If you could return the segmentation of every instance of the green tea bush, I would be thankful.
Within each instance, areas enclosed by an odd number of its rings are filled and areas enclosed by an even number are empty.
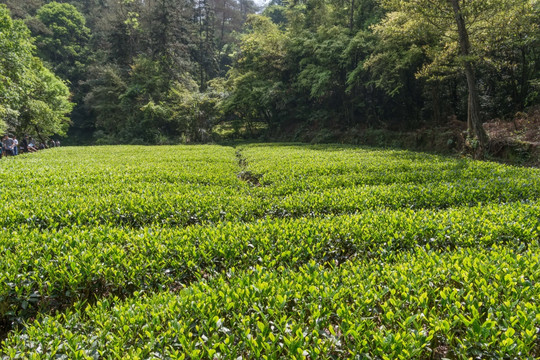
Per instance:
[[[149,297],[143,294],[124,302],[111,297],[92,306],[80,305],[64,314],[40,319],[30,324],[24,333],[13,333],[5,343],[6,359],[23,357],[33,359],[56,357],[76,359],[120,358],[219,359],[257,358],[266,359],[385,359],[478,358],[533,359],[540,355],[540,347],[537,340],[540,315],[537,298],[540,294],[540,260],[536,248],[518,253],[496,246],[488,251],[473,249],[444,253],[422,250],[400,256],[391,264],[378,260],[348,262],[340,267],[327,269],[311,262],[294,271],[281,268],[273,269],[257,266],[244,273],[231,268],[223,275],[207,281],[203,280],[177,293],[164,292]]]
[[[157,290],[186,285],[201,277],[218,274],[232,267],[247,269],[258,264],[271,268],[300,266],[309,262],[339,264],[351,259],[381,258],[389,261],[401,251],[410,251],[419,246],[435,249],[463,247],[486,248],[495,244],[521,246],[537,243],[540,235],[540,205],[515,203],[507,205],[497,205],[440,211],[369,211],[360,215],[335,217],[324,219],[275,219],[246,224],[224,223],[214,226],[199,226],[182,229],[159,229],[125,230],[114,228],[79,228],[55,230],[45,232],[28,229],[3,233],[0,237],[0,254],[5,254],[5,259],[0,265],[0,317],[24,318],[39,311],[48,311],[68,305],[78,300],[92,300],[106,294],[128,296],[139,290]]]
[[[538,336],[538,248],[540,237],[540,170],[391,150],[376,150],[334,145],[251,144],[236,148],[217,146],[107,146],[80,148],[59,148],[2,160],[0,191],[0,336],[6,338],[0,349],[0,358],[78,358],[295,359],[468,359],[473,358],[530,359],[540,357]]]
[[[7,163],[0,173],[7,178],[1,189],[3,201],[0,205],[0,227],[15,228],[24,225],[42,229],[59,228],[73,225],[139,227],[154,226],[184,226],[196,224],[209,224],[225,221],[253,221],[261,218],[319,216],[329,214],[352,214],[372,209],[421,209],[469,206],[490,202],[501,203],[517,201],[538,200],[540,193],[540,172],[536,169],[524,169],[492,164],[391,151],[373,151],[335,147],[321,150],[315,147],[247,147],[244,151],[250,173],[261,174],[259,187],[238,178],[243,171],[238,165],[234,149],[215,146],[165,147],[95,147],[83,149],[55,149],[39,157],[26,156]]]

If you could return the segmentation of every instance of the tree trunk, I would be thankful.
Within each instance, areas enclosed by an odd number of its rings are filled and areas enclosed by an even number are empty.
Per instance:
[[[440,95],[440,86],[439,81],[431,86],[431,90],[433,109],[433,118],[434,120],[437,125],[441,125],[443,123],[442,118],[441,104]]]
[[[467,116],[468,131],[469,135],[474,135],[478,141],[479,145],[479,152],[484,152],[488,142],[488,137],[482,125],[482,122],[480,118],[480,103],[475,74],[474,67],[470,58],[470,42],[463,15],[460,8],[459,0],[449,0],[452,6],[454,13],[458,31],[460,50],[460,54],[463,58],[464,64],[464,69],[467,81],[469,97],[468,98],[468,118]]]
[[[40,131],[38,126],[36,125],[34,125],[34,128],[37,134],[39,139],[40,139],[42,143],[46,143],[46,142]]]
[[[204,62],[203,31],[204,33],[203,24],[203,14],[204,2],[201,0],[199,0],[197,5],[198,15],[197,13],[198,20],[199,34],[199,52],[198,56],[199,68],[199,90],[204,91],[205,80],[204,77],[204,65],[203,67]]]
[[[351,0],[350,18],[349,23],[349,27],[352,35],[353,32],[354,24],[354,12],[355,0]]]
[[[529,64],[527,58],[526,49],[522,47],[521,49],[522,63],[522,69],[520,87],[520,92],[519,97],[517,103],[519,107],[517,111],[523,111],[525,107],[525,100],[527,97],[529,89]]]
[[[224,34],[226,19],[226,12],[227,0],[224,0],[223,3],[222,21],[221,26],[221,32],[219,46],[218,50],[221,51],[223,47],[224,43]]]

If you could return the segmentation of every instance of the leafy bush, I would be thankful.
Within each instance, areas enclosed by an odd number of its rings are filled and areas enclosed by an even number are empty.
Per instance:
[[[244,273],[232,268],[223,275],[208,281],[204,280],[176,293],[163,292],[152,296],[143,293],[125,302],[113,297],[99,302],[94,306],[80,305],[66,314],[44,318],[30,324],[25,334],[15,333],[5,342],[7,358],[43,355],[87,359],[106,357],[194,359],[278,358],[301,359],[371,358],[376,359],[429,359],[434,357],[461,358],[479,357],[498,358],[535,358],[540,355],[537,339],[537,329],[540,319],[536,298],[540,295],[540,269],[537,248],[519,253],[495,246],[492,250],[484,251],[475,249],[444,253],[419,250],[414,253],[399,256],[393,264],[377,260],[366,262],[350,262],[338,268],[324,268],[312,261],[294,271],[281,268],[276,270],[258,266]]]
[[[540,356],[536,331],[540,320],[535,299],[539,296],[540,170],[391,150],[374,150],[334,145],[252,144],[236,148],[217,146],[100,146],[84,148],[56,148],[3,161],[0,212],[0,324],[11,323],[14,327],[0,349],[3,358],[208,358],[364,358],[368,359],[495,358],[535,358]]]

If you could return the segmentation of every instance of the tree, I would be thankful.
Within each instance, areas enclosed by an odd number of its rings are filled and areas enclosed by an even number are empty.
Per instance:
[[[480,75],[486,84],[486,88],[489,95],[494,116],[507,115],[512,115],[517,111],[524,111],[526,107],[533,105],[539,101],[538,87],[533,83],[540,78],[540,29],[540,1],[524,1],[516,0],[509,4],[511,5],[501,9],[505,16],[496,16],[491,19],[491,25],[498,31],[483,31],[481,44],[485,47],[483,51],[487,60],[479,64]]]
[[[12,21],[8,10],[4,5],[0,5],[0,43],[0,78],[0,127],[3,131],[7,127],[6,120],[12,127],[16,126],[20,113],[19,111],[24,102],[24,98],[21,89],[27,89],[30,84],[28,80],[29,65],[32,61],[32,57],[33,47],[30,41],[30,35],[28,30],[21,21]]]
[[[7,127],[16,132],[34,132],[44,141],[46,137],[54,134],[65,135],[70,119],[66,116],[71,112],[73,105],[69,100],[70,93],[66,85],[50,71],[45,67],[39,58],[33,56],[34,48],[30,39],[30,32],[22,21],[14,21],[9,17],[9,12],[5,6],[0,5],[0,51],[3,55],[0,59],[0,112],[7,121]]]
[[[193,21],[194,4],[189,0],[154,0],[149,2],[148,14],[141,17],[142,33],[144,41],[151,50],[151,58],[159,62],[166,78],[173,82],[181,79],[184,73],[192,69],[191,56],[191,48],[197,42],[194,38],[195,27]]]
[[[458,35],[459,53],[462,58],[464,71],[466,76],[469,95],[468,96],[468,114],[467,121],[469,133],[474,133],[479,142],[481,151],[487,146],[488,138],[483,126],[480,116],[480,104],[476,77],[475,72],[473,59],[471,59],[471,44],[469,38],[469,33],[462,8],[458,0],[450,0],[456,23]]]
[[[39,57],[45,61],[56,74],[66,80],[70,81],[72,87],[76,87],[78,82],[84,78],[85,69],[89,54],[88,49],[88,43],[90,36],[90,31],[86,26],[86,21],[83,15],[72,5],[65,3],[52,2],[43,6],[37,11],[36,18],[43,26],[37,29],[35,34],[36,38],[36,44]]]
[[[283,83],[287,76],[286,49],[287,36],[267,17],[251,14],[247,21],[250,31],[241,37],[240,50],[234,67],[229,73],[228,84],[233,90],[225,103],[225,107],[228,113],[245,121],[248,126],[258,120],[263,120],[269,123],[277,122],[279,110],[283,108],[283,103],[286,99],[285,90]]]
[[[27,18],[26,21],[35,37],[35,41],[38,55],[54,73],[67,82],[72,93],[72,99],[77,105],[71,113],[72,123],[70,134],[76,133],[81,134],[87,129],[92,127],[93,120],[83,104],[84,97],[88,89],[83,85],[87,78],[87,69],[92,60],[89,44],[91,34],[90,30],[86,25],[86,20],[82,13],[73,5],[66,3],[60,3],[53,1],[43,6],[37,10],[35,17]]]
[[[478,48],[472,44],[470,37],[479,35],[480,23],[488,20],[504,0],[491,1],[477,0],[462,1],[458,0],[384,0],[384,5],[391,11],[382,22],[376,26],[376,32],[388,39],[395,39],[401,36],[401,41],[408,42],[411,35],[413,39],[425,38],[425,33],[429,34],[428,42],[420,40],[423,47],[414,46],[423,53],[431,57],[431,61],[417,75],[432,75],[448,69],[447,64],[451,63],[455,68],[464,72],[467,81],[468,93],[468,104],[467,119],[469,135],[475,138],[481,151],[486,147],[488,139],[482,125],[478,87],[475,71],[475,65],[478,60]],[[407,29],[416,29],[421,31],[402,32],[395,31],[397,26]],[[430,47],[434,50],[426,50],[426,46]]]
[[[215,46],[215,27],[214,10],[213,10],[209,0],[198,0],[196,5],[195,18],[198,28],[197,32],[198,44],[196,51],[196,60],[198,69],[199,87],[204,90],[209,79],[215,77],[218,69]]]
[[[74,105],[68,100],[70,95],[68,87],[57,77],[52,72],[46,68],[38,58],[34,58],[30,65],[32,73],[31,85],[25,94],[24,103],[20,110],[20,120],[16,130],[21,133],[35,133],[44,142],[49,137],[53,135],[65,135],[71,122],[68,115],[72,110]]]
[[[24,19],[30,16],[34,15],[36,10],[43,5],[44,1],[42,0],[27,0],[23,1],[19,0],[1,0],[0,3],[5,4],[10,11],[12,19]]]
[[[126,124],[127,119],[125,110],[120,105],[122,95],[126,92],[127,85],[121,75],[121,71],[117,65],[107,65],[105,66],[92,66],[90,70],[91,77],[88,83],[90,90],[84,99],[85,105],[90,108],[95,118],[95,126],[108,135],[118,134]]]
[[[465,75],[467,87],[467,120],[469,136],[477,143],[480,151],[486,147],[488,139],[482,125],[482,116],[478,76],[478,70],[493,62],[496,57],[491,49],[502,44],[517,43],[519,38],[538,39],[537,32],[538,27],[529,15],[537,13],[532,17],[538,19],[538,11],[534,9],[534,2],[523,0],[467,0],[386,0],[382,3],[390,11],[382,22],[374,28],[382,42],[410,44],[410,49],[416,48],[426,59],[423,67],[417,71],[417,76],[436,81],[458,72]],[[527,32],[520,23],[530,24]],[[482,79],[483,85],[491,80]]]
[[[184,83],[177,83],[171,88],[166,102],[161,103],[159,107],[153,104],[152,110],[158,114],[165,111],[168,117],[174,125],[177,133],[181,135],[185,141],[206,141],[210,139],[211,128],[223,117],[223,99],[227,96],[227,92],[225,88],[224,79],[217,78],[210,81],[207,85],[205,91],[201,92],[195,81],[187,79]]]

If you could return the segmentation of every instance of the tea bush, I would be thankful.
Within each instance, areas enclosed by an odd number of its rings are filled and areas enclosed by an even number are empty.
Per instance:
[[[391,264],[379,260],[347,262],[340,267],[326,269],[312,261],[296,270],[269,269],[259,265],[244,273],[232,268],[221,276],[197,283],[177,294],[166,292],[147,296],[143,294],[124,302],[111,297],[92,306],[81,305],[63,314],[33,322],[25,333],[14,334],[5,342],[6,358],[55,356],[76,359],[118,358],[221,359],[253,358],[322,359],[348,358],[387,359],[474,358],[478,357],[497,358],[533,359],[540,355],[537,337],[540,315],[537,298],[540,294],[540,259],[536,248],[518,253],[496,246],[488,251],[473,249],[444,253],[420,250],[412,254],[401,255]]]
[[[392,150],[379,150],[337,145],[251,144],[235,148],[219,146],[138,146],[59,148],[2,160],[0,192],[0,330],[11,328],[0,349],[1,359],[24,358],[206,358],[407,359],[540,358],[538,298],[540,221],[540,170]]]

